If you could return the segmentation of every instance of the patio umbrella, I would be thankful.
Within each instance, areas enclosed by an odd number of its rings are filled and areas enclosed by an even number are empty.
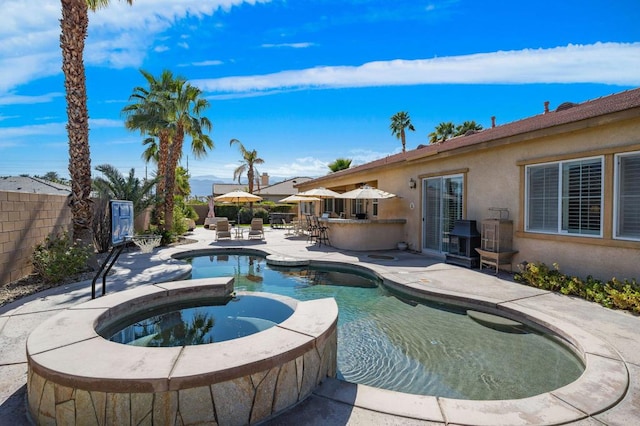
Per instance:
[[[262,197],[243,191],[236,190],[219,196],[214,198],[215,201],[224,202],[235,202],[239,207],[239,203],[262,201]],[[238,208],[238,213],[237,224],[240,225],[240,212]]]
[[[321,199],[317,197],[308,196],[304,196],[297,194],[293,194],[283,199],[279,200],[279,202],[288,203],[297,203],[298,205],[298,217],[302,216],[301,215],[300,208],[300,203],[305,202],[310,202],[321,201]]]
[[[298,194],[294,194],[287,197],[283,199],[279,200],[279,202],[288,203],[294,203],[307,202],[320,201],[321,199],[317,197],[307,196],[302,196]]]
[[[366,185],[344,193],[339,195],[339,198],[350,199],[363,199],[367,200],[372,199],[384,199],[396,197],[396,195],[379,189]],[[365,214],[367,214],[368,206],[368,200],[365,209]]]
[[[383,199],[396,197],[396,195],[382,190],[365,185],[361,187],[344,193],[337,196],[338,198],[353,199]]]
[[[340,194],[334,191],[321,187],[316,188],[306,191],[297,193],[298,196],[308,196],[322,198],[336,198],[340,196]]]

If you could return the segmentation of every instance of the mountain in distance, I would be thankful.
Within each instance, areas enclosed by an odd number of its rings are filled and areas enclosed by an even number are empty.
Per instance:
[[[212,184],[229,183],[233,183],[232,179],[226,179],[211,175],[205,175],[203,176],[199,176],[191,177],[189,180],[191,188],[191,196],[196,197],[201,197],[208,196],[212,195]]]

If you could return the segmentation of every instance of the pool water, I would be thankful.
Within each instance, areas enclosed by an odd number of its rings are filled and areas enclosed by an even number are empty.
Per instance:
[[[582,374],[584,367],[575,354],[551,337],[529,328],[518,327],[517,332],[508,332],[498,327],[488,327],[468,316],[466,310],[454,306],[408,300],[391,293],[372,278],[345,269],[283,268],[268,265],[263,257],[244,255],[224,255],[216,254],[186,259],[193,265],[192,278],[234,276],[236,290],[270,292],[304,300],[328,297],[334,297],[339,307],[338,332],[338,377],[348,381],[406,393],[481,400],[524,398],[557,389],[575,380]]]
[[[283,321],[293,314],[293,309],[284,303],[269,298],[244,295],[233,298],[187,301],[160,307],[125,318],[100,334],[112,341],[135,346],[156,347],[167,347],[215,343],[247,336],[270,328]]]

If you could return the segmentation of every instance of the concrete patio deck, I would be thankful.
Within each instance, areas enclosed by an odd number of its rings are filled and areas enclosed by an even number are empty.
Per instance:
[[[402,394],[329,379],[308,398],[296,407],[268,421],[268,425],[368,425],[375,424],[414,425],[510,425],[523,424],[624,425],[640,424],[640,318],[621,312],[609,310],[592,303],[520,285],[493,275],[445,264],[436,259],[410,252],[341,252],[331,247],[312,245],[305,238],[286,235],[285,230],[265,229],[265,240],[230,240],[214,242],[215,231],[197,228],[191,237],[196,243],[155,250],[151,255],[133,251],[123,253],[107,280],[107,294],[141,285],[179,279],[189,275],[190,266],[170,256],[185,251],[238,247],[257,249],[282,259],[308,259],[362,266],[375,271],[389,285],[410,293],[477,301],[489,310],[514,313],[543,322],[545,326],[564,332],[585,354],[590,377],[581,377],[579,386],[570,385],[542,396],[509,401],[467,401]],[[67,308],[90,299],[92,282],[85,281],[38,293],[0,308],[0,425],[28,425],[25,398],[27,364],[24,344],[30,332],[44,320]]]

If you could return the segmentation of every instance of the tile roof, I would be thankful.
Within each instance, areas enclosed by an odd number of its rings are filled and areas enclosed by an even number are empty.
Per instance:
[[[456,137],[439,144],[422,145],[415,149],[392,155],[364,164],[314,179],[313,183],[383,166],[408,161],[416,160],[443,152],[450,151],[466,147],[551,128],[624,111],[637,109],[636,114],[640,117],[640,88],[639,88],[575,104],[566,109],[561,108],[513,122],[486,129],[470,135]]]
[[[297,193],[298,191],[295,187],[295,185],[305,182],[313,178],[307,177],[295,177],[289,179],[266,186],[262,187],[261,186],[260,190],[253,191],[257,194],[268,195],[289,195]]]

